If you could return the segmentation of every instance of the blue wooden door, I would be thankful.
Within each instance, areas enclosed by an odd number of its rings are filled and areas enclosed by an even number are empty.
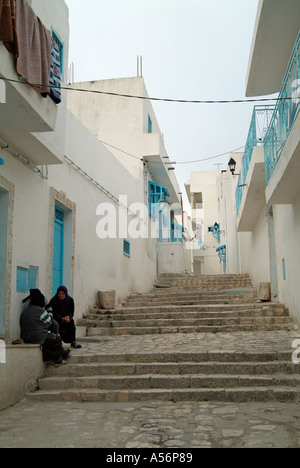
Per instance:
[[[63,266],[64,244],[64,211],[55,206],[54,232],[53,247],[53,264],[52,287],[52,293],[53,297],[56,294],[57,290],[63,283]]]

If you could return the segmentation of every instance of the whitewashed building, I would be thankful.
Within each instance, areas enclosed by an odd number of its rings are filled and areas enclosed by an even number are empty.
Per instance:
[[[22,59],[26,65],[20,77],[21,64],[16,62],[4,35],[5,29],[0,17],[0,257],[0,339],[6,343],[6,364],[0,365],[0,408],[13,403],[23,396],[25,382],[43,371],[39,347],[10,347],[11,341],[20,337],[19,319],[22,308],[21,303],[30,288],[38,288],[50,299],[61,284],[66,285],[76,304],[76,318],[81,318],[88,308],[98,303],[98,291],[116,290],[117,306],[131,293],[149,291],[153,286],[163,258],[173,257],[169,269],[185,270],[182,231],[174,216],[181,215],[180,191],[174,172],[168,170],[170,166],[157,121],[150,102],[107,97],[104,120],[94,128],[87,124],[85,117],[68,109],[67,98],[80,97],[80,109],[90,107],[89,95],[66,89],[69,40],[68,8],[63,0],[17,0],[18,15],[19,47],[24,49]],[[41,84],[38,77],[30,78],[33,57],[23,39],[32,33],[25,21],[27,13],[40,32],[41,56],[48,55],[45,51],[44,37],[48,39],[53,54],[50,70],[55,72],[60,84],[48,82],[43,98],[40,89],[35,89],[27,83]],[[120,90],[125,82],[129,94],[146,93],[143,78],[137,78],[117,81]],[[132,110],[132,102],[140,108],[137,113]],[[98,103],[94,112],[101,111],[102,103]],[[102,144],[103,139],[118,149]]]
[[[296,0],[287,0],[283,2],[275,2],[271,0],[260,0],[257,15],[246,83],[246,97],[257,97],[279,93],[277,103],[273,105],[258,104],[254,107],[244,154],[231,154],[236,163],[232,176],[229,169],[224,173],[219,174],[211,184],[215,189],[210,198],[210,203],[215,207],[218,200],[218,214],[215,220],[220,232],[220,259],[224,267],[224,273],[249,273],[255,286],[259,287],[262,282],[270,282],[272,299],[286,304],[292,316],[300,323],[300,246],[299,242],[300,224],[300,90],[300,36],[299,31],[300,3]],[[206,178],[203,172],[200,178],[195,174],[191,177],[198,177],[197,193],[201,193],[205,185],[200,181]],[[214,221],[209,218],[208,225]]]
[[[294,317],[300,322],[300,294],[299,290],[300,270],[300,249],[299,242],[300,220],[300,187],[299,183],[300,165],[300,40],[299,30],[300,4],[297,0],[287,0],[283,2],[275,2],[271,0],[260,0],[257,14],[246,84],[246,97],[269,95],[279,92],[279,97],[276,106],[255,106],[238,186],[244,185],[237,189],[237,228],[239,232],[247,231],[249,238],[247,243],[239,247],[243,257],[247,257],[248,269],[251,269],[255,283],[270,280],[273,298],[285,303]],[[264,115],[265,127],[263,134],[259,137],[256,128],[261,115]]]

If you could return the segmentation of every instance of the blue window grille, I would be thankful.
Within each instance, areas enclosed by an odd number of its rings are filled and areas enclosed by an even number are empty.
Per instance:
[[[208,232],[210,232],[212,233],[214,238],[220,243],[221,239],[221,233],[220,224],[217,223],[213,226],[208,228]]]
[[[164,209],[167,202],[167,198],[170,197],[167,187],[150,181],[148,185],[149,195],[149,216],[153,218],[154,222],[159,217],[159,213],[161,213]],[[160,205],[161,203],[165,203],[162,209],[160,209]]]
[[[53,101],[58,105],[61,101],[62,97],[61,92],[61,84],[63,75],[64,55],[64,48],[63,44],[54,30],[52,30],[51,49],[51,56],[50,75],[49,79],[50,89],[50,96]]]
[[[64,73],[64,47],[63,43],[53,28],[52,30],[52,38],[55,42],[57,47],[57,50],[59,57],[57,57],[60,63],[60,70],[62,77]]]
[[[128,257],[132,256],[131,255],[131,245],[129,241],[124,239],[123,244],[123,254]]]
[[[150,115],[148,115],[148,134],[152,134],[153,128],[152,121]]]
[[[171,242],[179,242],[183,243],[183,236],[184,228],[183,226],[173,222],[171,222]]]
[[[242,174],[240,171],[239,176],[238,183],[235,196],[236,198],[236,210],[238,216],[239,212],[242,200],[243,195],[242,178]]]
[[[277,103],[264,143],[265,164],[266,174],[266,182],[268,184],[280,158],[286,143],[300,110],[300,100],[295,84],[299,85],[300,75],[300,34],[299,32],[294,48],[282,85]]]
[[[286,281],[286,261],[284,258],[282,261],[283,278],[284,281]]]
[[[218,254],[220,261],[220,263],[223,263],[223,270],[224,274],[226,272],[227,260],[227,249],[226,245],[224,245],[216,249],[216,251]]]

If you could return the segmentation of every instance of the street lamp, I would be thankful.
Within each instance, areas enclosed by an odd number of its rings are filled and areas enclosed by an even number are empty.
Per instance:
[[[234,176],[239,174],[235,174],[236,166],[237,165],[236,161],[232,158],[231,158],[228,165],[231,173],[232,173],[233,177]]]

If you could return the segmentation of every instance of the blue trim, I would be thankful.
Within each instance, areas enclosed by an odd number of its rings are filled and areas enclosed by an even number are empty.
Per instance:
[[[37,281],[37,268],[31,267],[29,267],[28,274],[28,290],[32,289],[36,289]]]
[[[63,275],[64,243],[64,211],[56,206],[55,207],[54,227],[53,248],[53,262],[52,285],[52,295],[56,294],[57,288],[63,284]]]
[[[286,143],[289,136],[300,111],[300,101],[297,90],[294,89],[294,83],[300,81],[300,32],[299,32],[283,81],[279,96],[267,134],[264,141],[265,166],[266,174],[266,183],[268,184],[281,156]]]
[[[283,276],[283,280],[286,281],[287,276],[286,275],[286,261],[284,258],[282,261]]]
[[[210,232],[212,233],[214,238],[220,243],[221,239],[221,235],[220,224],[217,224],[217,226],[215,225],[211,227],[208,228],[208,232]]]
[[[28,291],[28,270],[24,268],[20,267],[17,267],[17,292],[19,293],[26,294]]]
[[[64,45],[60,38],[54,29],[52,27],[51,31],[51,35],[52,37],[58,45],[60,50],[60,68],[61,74],[63,77],[64,73]]]
[[[227,260],[227,249],[226,245],[224,245],[216,249],[216,251],[218,254],[220,261],[220,263],[223,263],[223,270],[224,274],[226,272]]]
[[[128,240],[124,239],[123,244],[123,254],[126,256],[130,258],[131,254],[131,244]]]
[[[149,195],[149,214],[150,218],[152,216],[155,221],[158,217],[159,213],[163,211],[167,202],[167,198],[170,197],[167,187],[153,182],[149,181],[148,185]],[[164,203],[164,207],[160,211],[160,203]]]
[[[150,115],[148,115],[148,134],[152,134],[153,128],[152,120],[151,119]]]

